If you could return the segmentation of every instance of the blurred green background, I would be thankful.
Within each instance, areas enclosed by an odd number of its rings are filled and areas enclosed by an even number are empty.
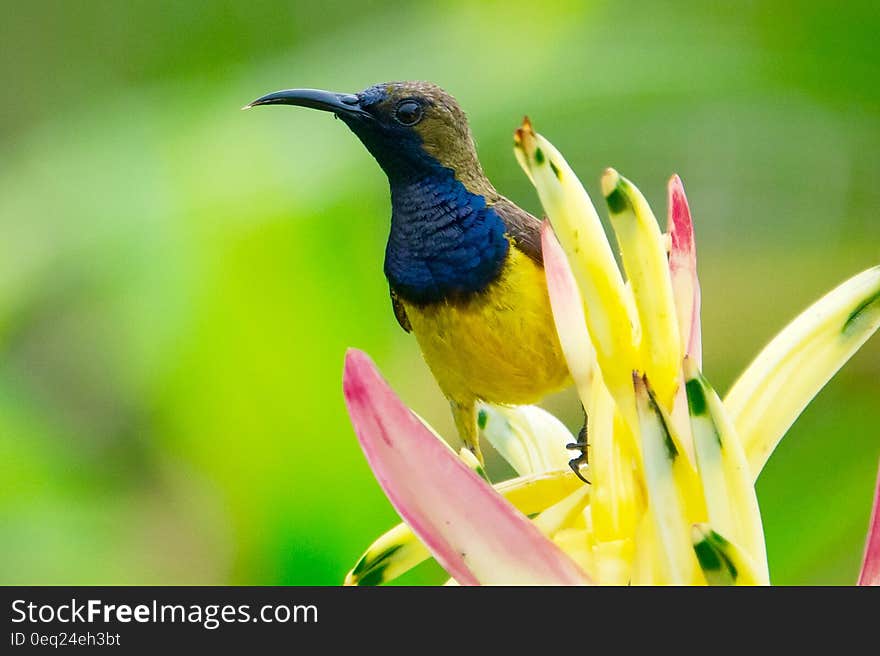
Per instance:
[[[512,157],[511,135],[524,113],[563,151],[596,199],[601,169],[612,164],[640,185],[661,217],[665,215],[665,182],[673,171],[683,176],[695,217],[704,300],[705,370],[723,390],[765,342],[797,312],[844,279],[880,261],[880,54],[880,5],[870,2],[419,3],[179,2],[4,2],[0,30],[0,584],[337,584],[372,538],[397,521],[355,442],[342,402],[339,376],[346,346],[366,349],[409,403],[447,436],[452,433],[446,406],[410,338],[394,322],[381,267],[389,213],[386,179],[352,134],[325,114],[282,107],[240,112],[239,106],[266,92],[295,85],[353,92],[385,79],[430,79],[449,89],[469,112],[485,169],[501,191],[536,213],[538,199]],[[875,338],[845,367],[798,421],[767,466],[758,484],[774,583],[853,583],[860,561],[880,443],[880,339]],[[581,418],[573,396],[561,395],[546,403],[574,426]],[[441,581],[437,569],[425,565],[404,582]]]

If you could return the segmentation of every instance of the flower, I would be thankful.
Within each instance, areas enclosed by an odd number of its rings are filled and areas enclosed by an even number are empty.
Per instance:
[[[592,202],[563,156],[525,120],[515,135],[515,155],[537,191],[549,219],[542,228],[545,269],[556,329],[588,420],[590,485],[583,484],[566,465],[571,434],[553,417],[539,408],[483,406],[478,417],[482,435],[517,471],[517,478],[491,485],[470,451],[457,453],[400,401],[365,354],[354,349],[347,352],[343,383],[345,399],[359,442],[383,490],[405,522],[378,538],[347,576],[346,584],[377,584],[393,579],[432,555],[458,584],[768,584],[770,580],[760,514],[754,483],[776,445],[811,399],[880,325],[880,265],[863,272],[837,287],[798,316],[759,353],[722,400],[701,371],[700,293],[692,219],[682,184],[676,175],[669,182],[668,234],[663,234],[648,204],[634,184],[609,168],[600,180],[624,267],[621,273]],[[880,484],[879,480],[859,584],[880,584]]]

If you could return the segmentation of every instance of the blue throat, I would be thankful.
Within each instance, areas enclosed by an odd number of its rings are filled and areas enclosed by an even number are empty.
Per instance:
[[[401,298],[416,304],[427,304],[447,300],[460,300],[483,290],[499,276],[509,249],[504,222],[482,196],[471,192],[455,177],[453,172],[438,163],[419,176],[391,176],[392,217],[390,234],[386,249],[384,270],[391,286]]]

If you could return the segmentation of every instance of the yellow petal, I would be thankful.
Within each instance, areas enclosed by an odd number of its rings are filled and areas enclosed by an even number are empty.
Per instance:
[[[826,295],[797,317],[766,346],[735,383],[723,402],[741,438],[754,480],[757,476],[781,438],[810,401],[827,382],[880,326],[880,266],[876,266],[848,280]]]
[[[418,539],[406,524],[399,524],[378,538],[364,553],[350,572],[346,576],[344,586],[366,586],[379,585],[398,577],[430,557],[430,552]]]
[[[559,151],[545,139],[533,131],[527,120],[516,132],[515,147],[517,158],[532,181],[568,260],[584,301],[587,325],[605,382],[625,418],[635,432],[637,424],[630,375],[638,364],[634,333],[637,318],[630,313],[623,280],[597,213],[587,193]]]
[[[690,483],[681,471],[683,452],[662,410],[642,377],[634,376],[635,392],[640,422],[640,433],[645,481],[647,486],[650,515],[654,522],[653,530],[656,536],[656,582],[660,584],[685,585],[699,584],[704,580],[691,544],[689,510],[686,498],[693,494]]]
[[[761,517],[750,471],[741,444],[718,396],[690,359],[685,358],[686,386],[692,431],[698,467],[709,520],[712,527],[744,549],[754,564],[755,574],[761,583],[769,585],[769,573]]]
[[[637,457],[633,452],[634,439],[619,413],[599,374],[594,379],[591,403],[587,407],[590,474],[593,491],[591,508],[594,531],[598,542],[615,541],[634,537],[641,515],[644,503],[635,474],[639,467]]]
[[[635,555],[635,538],[628,538],[613,541],[595,542],[592,553],[593,569],[589,572],[599,585],[628,585],[632,579],[633,562]]]
[[[535,525],[546,537],[551,537],[559,531],[572,523],[575,518],[579,517],[585,505],[589,502],[590,494],[590,486],[583,485],[566,497],[555,504],[549,507],[532,520]]]
[[[635,545],[635,553],[630,584],[648,586],[659,585],[662,579],[661,568],[658,556],[660,549],[658,545],[657,528],[657,520],[649,507],[643,515],[636,532]]]
[[[667,255],[659,226],[647,202],[635,185],[612,169],[607,169],[602,178],[602,187],[610,212],[611,222],[617,238],[625,271],[632,289],[641,329],[641,353],[642,371],[647,375],[660,402],[667,411],[671,411],[678,384],[682,355],[682,347]]]
[[[584,486],[583,482],[575,476],[571,470],[567,469],[530,476],[517,478],[496,484],[494,488],[521,512],[528,516],[532,516],[560,501],[567,496]]]
[[[587,529],[565,528],[555,533],[552,538],[555,544],[559,547],[586,573],[593,579],[597,579],[596,564],[591,545],[592,535]]]

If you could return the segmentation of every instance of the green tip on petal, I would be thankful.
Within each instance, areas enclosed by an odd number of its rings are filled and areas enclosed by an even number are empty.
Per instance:
[[[693,548],[701,568],[709,584],[714,585],[730,586],[735,584],[738,576],[738,569],[727,555],[730,549],[730,543],[721,536],[704,525],[695,525],[692,529]]]
[[[843,335],[847,335],[851,333],[857,333],[862,328],[870,325],[877,320],[878,315],[880,315],[880,289],[875,293],[870,295],[852,311],[845,321],[841,331]]]
[[[484,480],[489,481],[488,475],[476,455],[466,447],[462,447],[458,452],[459,457],[467,466]]]
[[[695,378],[689,378],[686,383],[686,391],[690,416],[702,416],[706,414],[706,400],[703,387],[699,380]]]
[[[430,553],[405,524],[400,524],[381,536],[368,548],[345,578],[344,586],[373,586],[380,585],[397,577],[429,558]]]
[[[615,214],[619,214],[631,208],[631,203],[622,189],[623,179],[616,170],[612,168],[607,168],[603,174],[601,180],[601,189],[611,212]]]
[[[708,585],[729,586],[733,585],[746,586],[767,584],[761,582],[755,574],[755,570],[750,558],[740,547],[711,528],[707,523],[693,525],[691,532],[693,549]]]

